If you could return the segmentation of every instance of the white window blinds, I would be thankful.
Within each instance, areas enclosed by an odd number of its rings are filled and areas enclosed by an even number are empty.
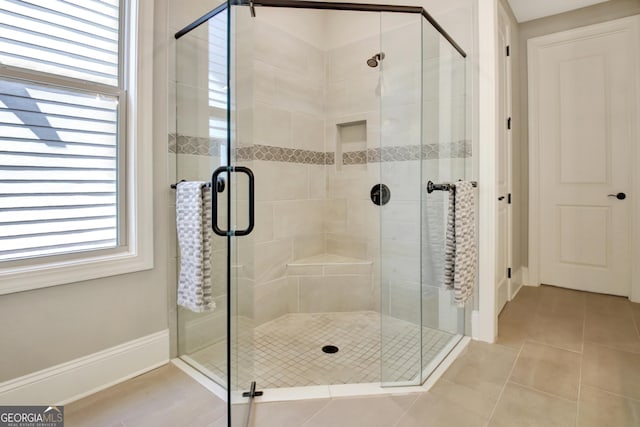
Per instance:
[[[60,75],[118,87],[119,17],[118,0],[0,0],[0,63],[17,67]]]
[[[120,240],[119,225],[123,209],[120,178],[120,145],[124,142],[119,133],[122,114],[119,108],[122,93],[119,82],[119,0],[32,0],[24,1],[0,0],[0,63],[19,71],[10,77],[4,76],[0,67],[0,261],[117,247]],[[66,77],[65,88],[51,83],[50,74]],[[87,92],[87,82],[98,84],[99,91]],[[27,69],[31,72],[21,79],[19,69]]]
[[[209,22],[209,42],[208,46],[209,52],[208,72],[209,98],[209,136],[213,138],[226,139],[227,135],[227,111],[228,107],[227,102],[228,93],[227,82],[227,46],[228,34],[227,11],[223,11],[214,17]]]

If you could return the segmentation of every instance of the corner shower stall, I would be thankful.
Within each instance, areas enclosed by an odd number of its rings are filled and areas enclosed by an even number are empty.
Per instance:
[[[215,309],[201,314],[178,308],[178,356],[228,390],[230,404],[242,401],[254,382],[259,390],[323,385],[371,383],[384,387],[421,385],[465,335],[468,311],[453,304],[452,292],[443,285],[447,192],[427,193],[426,182],[449,182],[464,179],[470,169],[471,149],[466,136],[467,118],[465,53],[422,7],[284,0],[238,1],[220,6],[176,34],[176,129],[170,140],[170,150],[176,153],[177,179],[213,182],[214,233],[211,261]]]

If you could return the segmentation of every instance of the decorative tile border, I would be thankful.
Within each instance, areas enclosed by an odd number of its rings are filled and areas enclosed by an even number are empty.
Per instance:
[[[343,153],[343,165],[350,165],[381,162],[423,160],[454,158],[469,158],[472,154],[472,148],[469,141],[460,141],[448,144],[427,144],[423,146],[415,145],[386,147],[346,153]]]
[[[253,160],[278,161],[290,163],[297,163],[322,165],[326,164],[326,157],[327,153],[318,151],[305,150],[261,145],[253,145]],[[252,160],[250,159],[243,159],[237,158],[240,160]]]
[[[325,164],[328,165],[334,165],[335,163],[335,153],[333,152],[326,152],[325,155]]]
[[[169,134],[168,143],[168,152],[171,153],[176,153],[176,148],[177,150],[176,143],[176,135],[174,134]]]
[[[235,154],[235,159],[238,161],[249,161],[254,159],[254,146],[244,146],[236,149]]]
[[[171,144],[173,139],[175,145],[174,152],[178,154],[203,155],[204,156],[220,156],[220,149],[221,145],[225,145],[226,141],[222,139],[216,138],[195,137],[179,135],[178,134],[177,139],[175,135],[169,135],[169,150],[171,153]]]
[[[367,164],[368,150],[364,151],[345,152],[342,156],[342,165],[352,165]]]
[[[432,144],[433,148],[438,150],[438,156],[433,158],[466,158],[472,156],[472,146],[470,141],[462,141],[458,141],[447,144]]]
[[[437,144],[394,146],[342,153],[342,165],[357,165],[369,163],[456,158],[468,158],[472,156],[472,147],[470,141],[458,141],[447,144]],[[235,153],[237,161],[262,160],[304,164],[331,165],[335,164],[335,154],[331,152],[326,152],[260,145],[253,145],[236,148]],[[216,138],[191,137],[171,134],[168,141],[168,149],[170,153],[211,156],[220,156],[220,147],[225,145],[226,141]]]

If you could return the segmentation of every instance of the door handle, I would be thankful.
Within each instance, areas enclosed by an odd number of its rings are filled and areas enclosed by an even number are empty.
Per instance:
[[[223,173],[232,173],[237,172],[246,174],[249,179],[249,224],[247,228],[243,230],[223,230],[219,227],[217,215],[218,209],[218,191],[212,191],[212,228],[215,233],[220,236],[245,236],[251,233],[255,225],[255,180],[253,172],[249,168],[241,166],[223,166],[216,169],[212,175],[211,182],[218,182],[219,175]],[[230,212],[230,205],[228,209]]]
[[[626,199],[626,194],[622,192],[620,192],[616,194],[609,194],[608,197],[615,197],[619,200],[623,200]]]
[[[220,229],[218,223],[218,191],[213,190],[212,193],[212,228],[215,233],[220,236],[229,236],[228,231]],[[217,168],[213,173],[211,180],[212,183],[218,183],[219,175],[223,173],[229,172],[229,168],[225,166]]]
[[[232,172],[238,172],[246,174],[248,178],[249,192],[248,196],[249,198],[249,222],[248,227],[244,230],[237,230],[233,232],[233,236],[245,236],[250,234],[254,228],[255,224],[255,178],[252,170],[247,167],[241,166],[237,166],[232,168],[231,166]]]

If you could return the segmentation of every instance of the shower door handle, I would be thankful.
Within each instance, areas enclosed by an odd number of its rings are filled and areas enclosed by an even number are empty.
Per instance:
[[[212,228],[215,233],[220,236],[225,236],[225,237],[230,235],[228,231],[220,229],[218,225],[218,192],[216,188],[212,188]],[[211,180],[212,183],[217,183],[220,174],[230,172],[229,168],[225,166],[217,168],[213,173]]]
[[[245,236],[250,234],[254,228],[255,224],[255,178],[252,170],[247,167],[239,166],[234,167],[230,167],[232,172],[238,172],[246,174],[248,178],[248,182],[249,186],[248,189],[249,207],[249,223],[247,228],[243,230],[237,230],[232,234],[235,236]]]
[[[223,173],[232,173],[237,172],[246,174],[249,179],[249,224],[247,228],[243,230],[230,231],[221,229],[218,224],[218,220],[217,216],[219,203],[218,202],[218,192],[214,189],[212,192],[212,228],[215,233],[220,236],[245,236],[251,233],[254,228],[255,222],[255,180],[253,172],[249,168],[241,166],[224,166],[216,169],[212,175],[211,182],[218,182],[219,175]],[[228,214],[230,214],[230,206],[228,206]]]

